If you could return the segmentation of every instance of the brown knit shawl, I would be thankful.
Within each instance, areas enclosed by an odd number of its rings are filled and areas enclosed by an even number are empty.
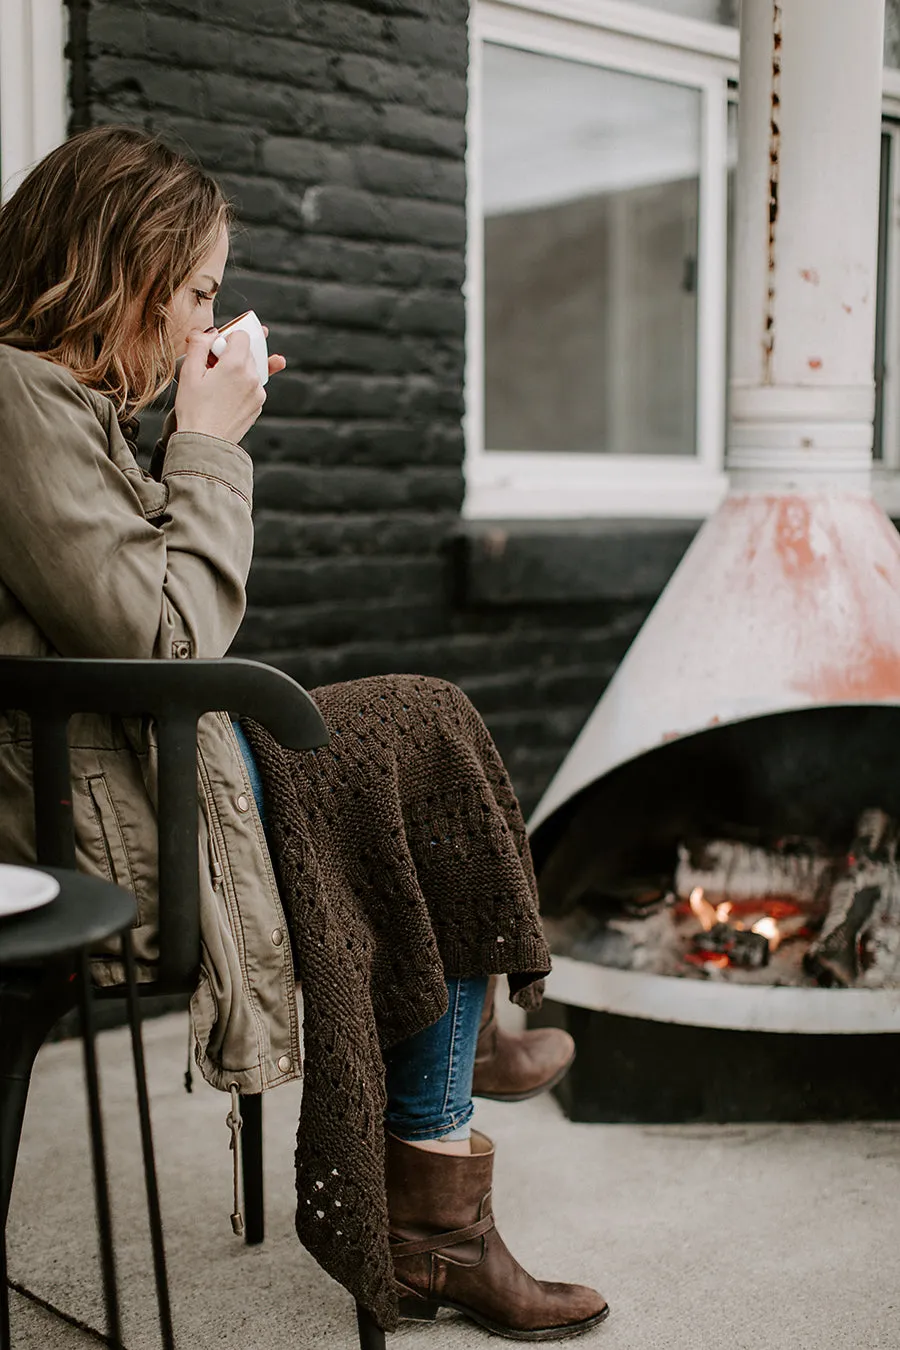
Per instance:
[[[256,723],[243,724],[262,773],[271,845],[292,940],[304,1011],[304,1088],[297,1140],[297,1232],[306,1249],[389,1331],[397,1325],[384,1173],[385,1050],[437,1020],[447,1008],[445,975],[466,977],[506,972],[514,1000],[527,1007],[537,1006],[550,961],[538,914],[536,885],[522,816],[503,763],[479,715],[464,694],[452,684],[426,677],[386,675],[312,690],[332,737],[330,747],[313,752],[287,751]]]

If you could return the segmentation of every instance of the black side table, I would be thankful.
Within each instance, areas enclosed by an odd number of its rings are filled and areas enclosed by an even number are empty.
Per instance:
[[[80,1009],[100,1249],[109,1344],[122,1345],[96,1053],[89,956],[96,943],[115,935],[121,935],[147,1194],[162,1342],[167,1350],[174,1350],[174,1344],[147,1091],[131,931],[135,916],[135,897],[116,886],[69,870],[42,866],[38,870],[54,876],[61,886],[59,896],[41,908],[0,920],[0,1350],[8,1350],[10,1339],[5,1233],[26,1100],[34,1060],[53,1024],[75,1005]]]

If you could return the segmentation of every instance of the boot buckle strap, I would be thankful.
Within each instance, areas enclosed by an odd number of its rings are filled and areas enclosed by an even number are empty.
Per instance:
[[[446,1233],[439,1233],[423,1239],[395,1243],[391,1242],[391,1255],[395,1258],[419,1255],[458,1245],[485,1235],[494,1227],[494,1218],[491,1214],[464,1228]]]

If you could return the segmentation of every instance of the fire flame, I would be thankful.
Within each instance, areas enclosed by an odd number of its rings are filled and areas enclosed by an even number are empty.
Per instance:
[[[780,944],[782,936],[777,923],[773,918],[767,916],[760,919],[752,926],[752,931],[767,938],[771,951],[775,951]]]
[[[717,924],[726,923],[733,911],[733,905],[727,901],[715,906],[707,900],[703,887],[696,887],[690,892],[689,901],[691,909],[704,931],[708,932]],[[752,931],[765,937],[769,943],[770,949],[773,953],[780,945],[783,936],[775,919],[768,915],[757,920],[752,926]],[[732,925],[738,929],[744,927],[739,921]]]
[[[703,887],[697,887],[690,893],[689,900],[690,906],[705,932],[709,932],[718,920],[717,910],[705,897]]]

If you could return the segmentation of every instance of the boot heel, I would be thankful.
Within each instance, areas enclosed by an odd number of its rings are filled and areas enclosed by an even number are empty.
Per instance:
[[[401,1319],[424,1321],[432,1321],[436,1319],[439,1305],[432,1301],[414,1296],[408,1296],[399,1298],[399,1314]]]

